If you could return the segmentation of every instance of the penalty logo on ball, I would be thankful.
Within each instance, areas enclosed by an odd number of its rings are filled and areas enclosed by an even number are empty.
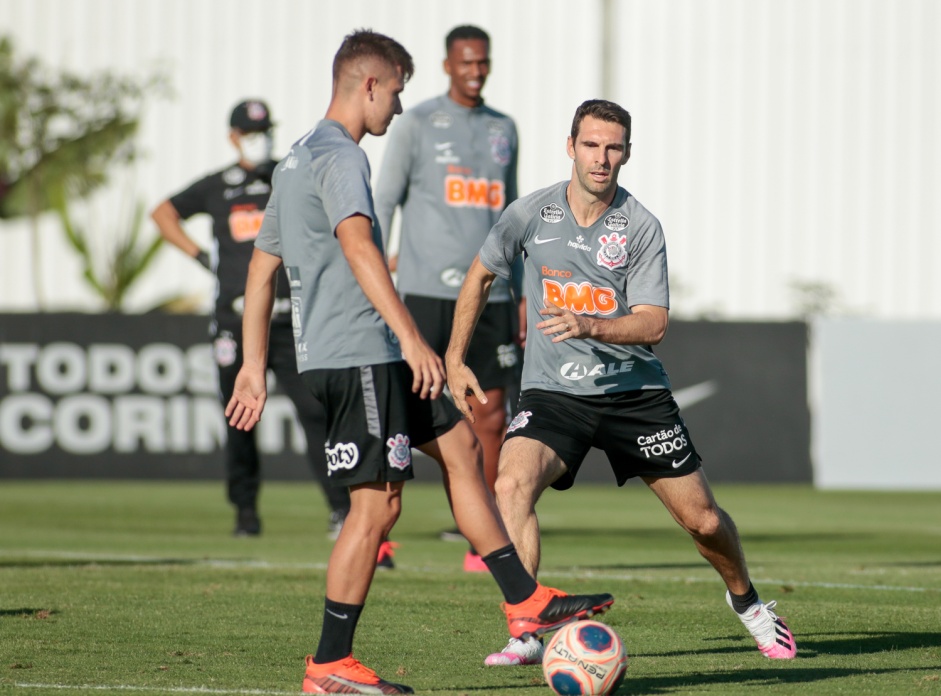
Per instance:
[[[555,634],[546,646],[543,661],[543,671],[549,687],[557,694],[596,696],[614,693],[623,680],[627,667],[627,656],[625,647],[619,635],[607,625],[594,621],[582,621],[566,625]]]

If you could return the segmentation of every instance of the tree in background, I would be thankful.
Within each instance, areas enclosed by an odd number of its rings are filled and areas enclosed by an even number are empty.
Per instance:
[[[134,141],[145,96],[167,94],[166,80],[156,74],[139,80],[106,72],[81,76],[65,71],[53,71],[32,58],[16,61],[11,39],[0,36],[0,219],[23,217],[29,218],[34,287],[37,304],[41,310],[45,304],[39,272],[40,245],[38,217],[45,212],[57,212],[71,244],[84,259],[86,279],[105,301],[109,309],[119,309],[128,280],[133,281],[153,258],[159,240],[137,252],[140,213],[135,214],[128,240],[121,242],[109,262],[108,278],[99,280],[93,264],[86,234],[70,221],[68,201],[87,196],[107,182],[110,169],[132,163],[139,154]]]

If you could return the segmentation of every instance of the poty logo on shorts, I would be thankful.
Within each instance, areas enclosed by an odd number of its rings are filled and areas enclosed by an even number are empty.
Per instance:
[[[544,206],[540,211],[541,218],[546,222],[552,224],[557,223],[564,219],[565,213],[563,209],[555,203]]]
[[[529,422],[529,417],[532,417],[532,412],[526,411],[520,411],[513,419],[507,428],[507,432],[513,432],[516,430],[521,429],[527,426]]]
[[[411,463],[411,454],[410,441],[408,436],[402,434],[398,434],[393,437],[388,439],[386,443],[390,450],[388,454],[388,461],[391,466],[396,469],[403,470],[409,467]]]
[[[623,266],[627,258],[627,251],[626,247],[627,237],[615,232],[609,235],[602,235],[599,239],[601,246],[596,256],[598,264],[613,269]]]
[[[620,212],[617,212],[606,217],[604,221],[604,225],[607,229],[618,232],[626,228],[629,224],[629,219]]]
[[[682,450],[688,446],[688,441],[686,437],[682,423],[676,423],[672,429],[663,429],[656,433],[646,436],[642,435],[637,438],[637,442],[646,457],[669,455]]]
[[[328,475],[332,475],[335,472],[341,469],[351,470],[356,466],[359,460],[359,452],[356,443],[337,443],[334,447],[325,447],[325,451],[328,468]]]

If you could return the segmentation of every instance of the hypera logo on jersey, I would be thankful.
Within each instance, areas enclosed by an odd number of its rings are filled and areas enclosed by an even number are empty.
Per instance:
[[[507,428],[507,432],[513,432],[519,429],[521,429],[527,426],[529,422],[529,418],[532,416],[532,412],[528,411],[522,411],[515,415],[513,419]]]
[[[604,220],[604,226],[611,231],[618,232],[626,228],[629,224],[629,219],[620,212],[617,212],[607,216]]]
[[[564,219],[565,213],[561,207],[555,203],[544,206],[540,211],[540,216],[544,222],[552,224],[557,223]]]
[[[609,235],[602,235],[599,239],[601,246],[596,255],[598,264],[611,269],[619,268],[625,265],[627,258],[627,236],[614,232]]]
[[[389,452],[387,458],[390,465],[394,468],[401,470],[408,468],[411,463],[411,454],[410,441],[408,436],[403,434],[396,434],[395,436],[388,439],[386,444],[389,448]]]
[[[353,469],[359,461],[359,451],[356,443],[338,443],[332,447],[326,446],[325,451],[328,468],[328,475],[332,475],[335,472],[341,469]]]

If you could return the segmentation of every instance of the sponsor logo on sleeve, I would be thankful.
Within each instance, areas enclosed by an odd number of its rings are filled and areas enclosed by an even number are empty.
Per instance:
[[[557,223],[564,219],[565,213],[561,207],[555,203],[544,206],[540,211],[540,216],[544,222],[552,224]]]
[[[604,220],[604,226],[611,231],[619,232],[626,228],[629,224],[629,219],[620,212],[617,212],[607,216]]]
[[[528,425],[529,419],[532,415],[532,412],[528,411],[522,411],[515,415],[513,419],[507,428],[508,433],[524,428]]]
[[[627,236],[614,232],[609,235],[602,235],[599,239],[601,246],[597,253],[597,263],[610,269],[615,269],[625,265],[627,258]]]
[[[388,459],[389,464],[394,468],[401,470],[408,468],[411,464],[411,450],[409,437],[403,434],[397,434],[393,437],[388,439],[386,444],[389,448]]]
[[[342,469],[351,470],[356,466],[359,460],[359,451],[356,443],[338,443],[332,447],[325,447],[325,451],[328,468],[328,474],[331,475],[335,472]]]

